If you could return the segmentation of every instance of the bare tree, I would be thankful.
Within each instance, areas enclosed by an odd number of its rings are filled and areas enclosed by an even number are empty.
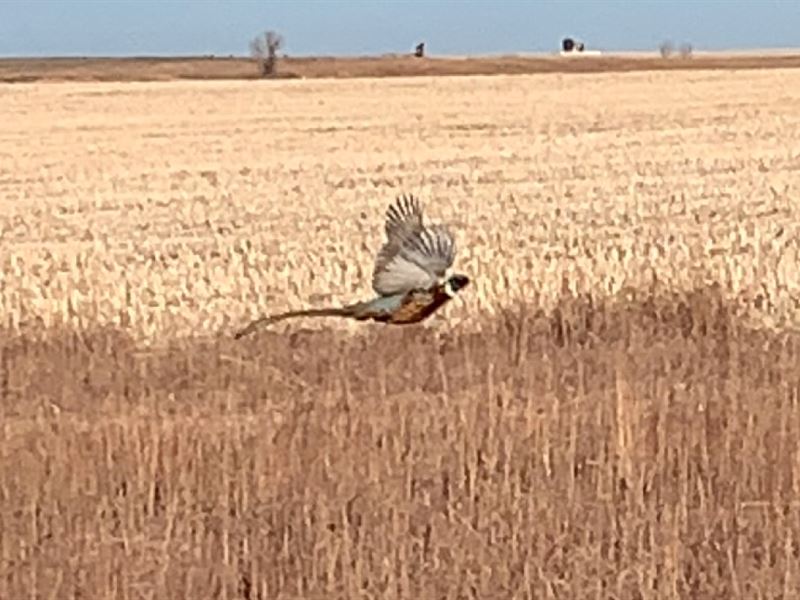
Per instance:
[[[258,63],[262,77],[269,77],[275,74],[277,59],[277,52],[283,45],[283,37],[279,34],[270,30],[254,38],[250,43],[250,49],[251,55]]]
[[[662,58],[668,58],[673,53],[674,47],[671,41],[667,40],[660,44],[659,49],[660,54]]]
[[[680,48],[679,51],[682,58],[691,58],[693,50],[691,43],[683,43]]]

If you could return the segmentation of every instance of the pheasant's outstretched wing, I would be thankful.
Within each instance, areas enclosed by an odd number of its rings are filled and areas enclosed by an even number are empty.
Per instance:
[[[451,233],[446,227],[440,225],[427,227],[423,225],[421,208],[415,197],[402,196],[388,209],[386,226],[387,240],[380,250],[376,259],[372,282],[375,291],[384,296],[407,292],[413,289],[428,289],[442,281],[448,268],[453,264],[455,253],[455,243]]]
[[[387,245],[400,241],[406,237],[420,231],[423,227],[423,213],[418,199],[412,195],[403,195],[398,197],[395,203],[391,205],[387,211],[386,216],[385,230],[387,238]]]

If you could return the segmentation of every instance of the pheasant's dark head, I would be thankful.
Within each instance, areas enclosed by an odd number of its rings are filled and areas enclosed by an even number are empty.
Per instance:
[[[453,274],[444,284],[444,290],[446,294],[452,298],[463,288],[470,283],[470,279],[466,275],[460,274]]]

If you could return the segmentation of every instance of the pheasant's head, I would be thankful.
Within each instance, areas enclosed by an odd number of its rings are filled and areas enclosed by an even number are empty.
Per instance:
[[[455,297],[459,290],[460,290],[469,284],[470,280],[466,275],[459,274],[455,274],[445,281],[443,288],[446,294],[450,297]]]

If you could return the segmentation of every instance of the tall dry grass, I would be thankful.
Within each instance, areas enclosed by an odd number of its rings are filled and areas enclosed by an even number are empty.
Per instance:
[[[800,588],[800,431],[796,171],[800,108],[794,71],[768,71],[283,83],[276,85],[207,83],[36,85],[1,88],[0,198],[0,598],[685,598],[789,598]],[[460,248],[457,267],[475,280],[465,293],[424,326],[407,328],[302,320],[236,343],[229,334],[257,313],[360,299],[366,292],[385,205],[402,190],[421,194],[433,219],[454,223]]]
[[[2,522],[0,597],[105,598],[531,598],[554,597],[676,598],[792,597],[800,587],[800,405],[800,336],[751,331],[736,321],[717,291],[699,290],[687,297],[608,302],[565,297],[554,314],[539,314],[530,306],[513,307],[477,332],[376,328],[352,337],[330,330],[264,335],[258,344],[176,341],[161,353],[139,353],[130,339],[118,331],[48,332],[37,340],[3,335]]]

